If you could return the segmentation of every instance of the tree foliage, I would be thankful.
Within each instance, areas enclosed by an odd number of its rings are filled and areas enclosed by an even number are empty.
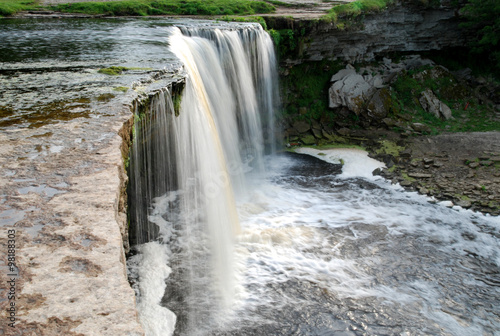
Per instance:
[[[468,28],[472,28],[476,33],[476,37],[472,42],[472,46],[477,53],[489,53],[497,68],[500,69],[500,0],[469,0],[467,4],[462,11],[467,21],[464,26]]]

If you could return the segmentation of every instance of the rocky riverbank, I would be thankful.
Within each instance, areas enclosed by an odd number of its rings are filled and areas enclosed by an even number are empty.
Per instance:
[[[343,66],[333,63],[307,63],[288,68],[282,73],[288,98],[285,102],[288,115],[284,118],[285,126],[285,141],[291,145],[325,146],[331,144],[340,145],[355,144],[367,149],[373,157],[385,163],[388,168],[375,172],[410,190],[415,190],[441,201],[447,201],[450,206],[456,205],[494,215],[500,214],[500,112],[499,85],[492,79],[473,76],[470,69],[452,71],[418,55],[411,55],[395,61],[385,57],[381,62]],[[328,81],[324,90],[315,89],[317,96],[308,91],[315,81]],[[294,77],[300,75],[305,79],[301,83]],[[328,106],[321,105],[321,99],[328,100]],[[324,73],[331,73],[328,79]]]
[[[406,138],[401,138],[399,134],[380,133],[376,134],[377,139],[384,138],[384,140],[369,139],[367,148],[370,152],[371,156],[384,162],[387,168],[374,171],[374,174],[380,175],[402,186],[408,191],[416,191],[433,197],[438,201],[446,201],[448,206],[456,205],[469,209],[487,214],[500,215],[500,132],[473,132],[471,133],[449,133],[432,136],[418,136]],[[368,138],[372,136],[365,132],[364,136]]]

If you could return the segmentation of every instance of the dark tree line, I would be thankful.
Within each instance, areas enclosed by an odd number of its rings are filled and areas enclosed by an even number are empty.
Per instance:
[[[500,0],[468,0],[468,2],[462,10],[462,12],[467,20],[463,25],[468,28],[472,28],[476,34],[476,38],[471,43],[474,51],[481,54],[487,54],[498,72],[500,72]]]

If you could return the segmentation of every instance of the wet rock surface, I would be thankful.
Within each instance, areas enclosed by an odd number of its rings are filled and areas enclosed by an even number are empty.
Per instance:
[[[147,48],[131,41],[132,36],[154,36],[154,27],[131,20],[38,20],[4,19],[0,28],[0,84],[2,88],[0,107],[0,245],[7,247],[9,239],[15,241],[15,267],[10,271],[6,252],[0,254],[0,281],[5,284],[11,277],[15,277],[15,327],[3,329],[7,335],[144,335],[137,318],[134,292],[126,278],[125,250],[128,246],[127,226],[124,191],[127,177],[124,168],[131,134],[132,102],[160,86],[166,86],[172,74],[164,68],[165,60],[172,56],[165,52],[166,46],[149,44]],[[5,309],[13,302],[6,291],[0,291],[1,326],[10,313]],[[100,73],[98,69],[116,65],[120,62],[129,69],[120,75],[112,76]],[[144,54],[134,51],[135,47],[143,48]],[[7,234],[15,230],[14,239]],[[113,40],[112,32],[118,33]]]

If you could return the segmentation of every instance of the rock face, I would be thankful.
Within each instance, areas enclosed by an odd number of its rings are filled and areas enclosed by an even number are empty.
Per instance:
[[[456,9],[444,5],[437,9],[426,9],[410,5],[398,4],[384,12],[366,16],[363,21],[363,29],[357,30],[352,29],[338,30],[331,24],[318,25],[309,35],[310,39],[304,50],[304,59],[317,61],[327,58],[341,59],[350,62],[370,61],[375,59],[376,54],[386,54],[392,52],[412,52],[438,50],[449,47],[457,47],[465,45],[465,37],[458,25],[459,21],[456,15]]]
[[[426,65],[433,65],[432,61],[420,58],[417,54],[407,57],[398,63],[394,63],[389,59],[384,59],[384,63],[376,67],[370,66],[362,68],[357,71],[350,65],[334,74],[331,79],[332,84],[328,94],[330,108],[344,107],[358,115],[363,114],[369,119],[378,120],[384,119],[391,111],[396,112],[398,108],[392,101],[389,84],[393,82],[401,72],[405,71]],[[449,114],[451,118],[451,110],[434,96],[436,100],[438,112],[443,111],[443,116]]]
[[[428,112],[434,114],[438,118],[443,118],[447,120],[452,118],[452,112],[450,108],[436,97],[433,92],[429,88],[423,92],[419,101],[423,109]]]
[[[360,113],[366,101],[373,93],[373,86],[368,83],[361,75],[354,73],[347,76],[335,82],[331,87],[329,91],[329,107],[332,108],[343,106],[345,106],[357,114]]]

